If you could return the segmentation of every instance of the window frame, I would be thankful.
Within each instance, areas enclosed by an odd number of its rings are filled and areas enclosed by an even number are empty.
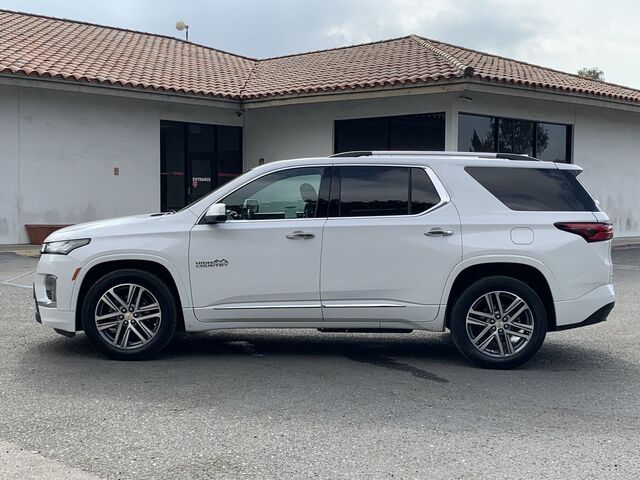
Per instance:
[[[391,219],[414,218],[423,216],[450,203],[450,197],[445,187],[432,169],[427,166],[415,164],[387,163],[341,163],[337,164],[333,164],[331,170],[331,182],[328,203],[327,218],[334,220],[377,219]],[[416,168],[424,170],[434,186],[440,198],[439,202],[430,208],[422,212],[414,214],[398,215],[349,216],[339,216],[339,204],[341,200],[341,182],[340,167],[385,167],[408,168]]]
[[[479,153],[505,153],[503,152],[498,152],[499,136],[499,124],[500,120],[525,121],[533,123],[532,142],[532,156],[537,159],[537,139],[539,124],[545,124],[562,126],[566,127],[566,137],[565,141],[566,161],[558,161],[553,163],[573,164],[573,137],[574,125],[569,123],[565,123],[541,120],[535,120],[524,118],[494,115],[464,111],[458,111],[458,150],[460,147],[460,116],[464,115],[487,118],[495,120],[496,129],[493,133],[494,152],[476,152]]]
[[[306,164],[304,165],[295,165],[284,167],[279,169],[271,170],[251,179],[228,192],[222,197],[207,206],[201,215],[196,224],[207,224],[204,219],[207,211],[214,204],[219,203],[223,203],[226,198],[253,182],[272,174],[294,169],[315,168],[323,168],[320,185],[318,193],[318,211],[325,210],[317,216],[310,218],[294,218],[272,219],[240,219],[228,221],[231,224],[253,222],[259,223],[301,221],[310,221],[327,218],[328,201],[332,178],[332,164]]]

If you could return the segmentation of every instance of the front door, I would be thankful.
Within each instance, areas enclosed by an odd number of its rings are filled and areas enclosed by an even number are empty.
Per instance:
[[[197,319],[206,322],[226,321],[231,322],[244,322],[264,319],[270,322],[316,321],[322,318],[319,289],[321,248],[324,222],[326,222],[326,202],[321,200],[321,195],[328,195],[328,180],[323,174],[329,167],[299,167],[276,171],[253,180],[219,201],[227,206],[228,222],[212,225],[200,224],[191,229],[190,266],[193,302]]]
[[[322,253],[321,294],[325,321],[367,322],[377,318],[382,326],[392,326],[399,321],[428,322],[436,318],[446,280],[455,265],[461,260],[462,248],[459,217],[441,184],[429,169],[398,166],[335,166],[332,181],[329,216],[324,231]]]

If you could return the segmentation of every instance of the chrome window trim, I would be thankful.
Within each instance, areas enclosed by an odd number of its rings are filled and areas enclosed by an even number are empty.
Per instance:
[[[429,166],[407,163],[357,163],[341,163],[300,165],[288,166],[278,169],[269,171],[246,182],[219,198],[207,207],[198,219],[195,225],[201,225],[204,217],[209,207],[214,204],[219,202],[243,187],[265,176],[287,170],[303,168],[314,168],[352,166],[367,166],[409,168],[421,168],[426,172],[433,184],[440,198],[440,202],[429,209],[417,214],[405,215],[365,216],[342,217],[328,216],[309,218],[274,219],[254,220],[240,219],[242,220],[230,220],[229,224],[245,223],[285,222],[296,221],[333,220],[358,219],[415,218],[423,216],[448,204],[451,200],[447,191],[440,179]]]

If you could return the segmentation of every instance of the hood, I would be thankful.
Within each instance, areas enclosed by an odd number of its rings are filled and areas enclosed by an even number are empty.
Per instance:
[[[175,216],[172,214],[144,214],[83,223],[63,228],[54,232],[45,239],[45,242],[60,241],[87,238],[92,238],[124,234],[125,233],[130,234],[149,232],[151,227],[157,224],[167,218]]]

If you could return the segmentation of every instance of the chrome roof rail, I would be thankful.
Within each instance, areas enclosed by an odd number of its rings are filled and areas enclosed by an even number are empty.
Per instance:
[[[438,157],[447,156],[483,158],[516,160],[525,161],[540,161],[539,159],[523,154],[502,153],[480,152],[463,152],[441,151],[350,151],[348,152],[343,152],[331,155],[330,158],[349,158],[371,156],[423,156]]]

